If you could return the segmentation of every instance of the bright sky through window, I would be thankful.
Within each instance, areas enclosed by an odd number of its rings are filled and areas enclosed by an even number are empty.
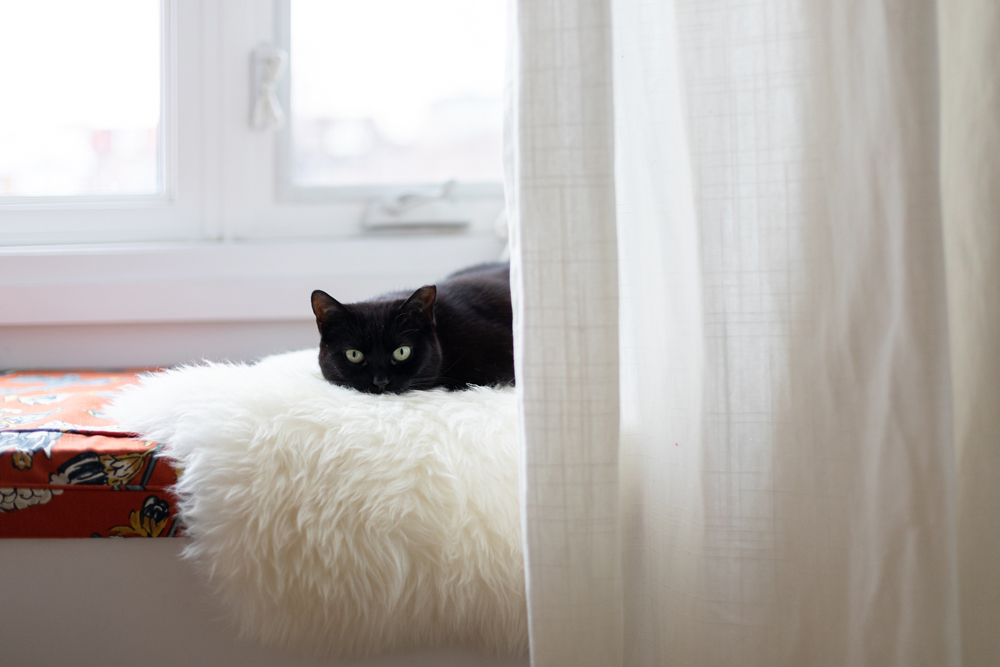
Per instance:
[[[502,180],[502,98],[505,51],[505,0],[291,0],[291,70],[293,154],[293,182],[299,186],[432,183],[455,179],[465,182],[498,182]]]
[[[0,127],[0,202],[4,196],[155,194],[162,188],[158,165],[160,110],[160,4],[158,0],[36,0],[0,2]]]
[[[501,182],[502,104],[506,21],[504,0],[291,0],[291,69],[292,183],[301,186],[326,186],[437,183],[454,178],[462,182]],[[159,0],[37,0],[0,2],[0,136],[0,199],[19,196],[114,195],[156,194],[162,191],[161,153],[165,140],[161,123],[161,9]],[[179,50],[193,47],[181,41]]]

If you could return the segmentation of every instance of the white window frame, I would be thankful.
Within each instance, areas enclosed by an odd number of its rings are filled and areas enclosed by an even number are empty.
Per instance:
[[[303,321],[312,317],[307,305],[309,291],[319,287],[347,300],[360,299],[387,290],[432,282],[460,266],[498,259],[505,243],[496,233],[496,219],[503,209],[502,187],[497,184],[459,186],[454,194],[472,224],[457,233],[370,234],[361,223],[371,199],[400,193],[399,187],[296,189],[281,180],[282,146],[288,146],[288,136],[250,129],[251,54],[260,44],[287,41],[288,0],[163,0],[163,122],[168,140],[162,151],[164,194],[144,197],[25,198],[0,200],[0,288],[6,306],[0,310],[0,326],[55,326],[110,323]]]
[[[386,185],[350,186],[296,186],[291,179],[292,133],[290,122],[277,134],[275,166],[278,204],[325,205],[337,213],[335,221],[326,223],[342,227],[349,232],[355,230],[360,221],[358,210],[363,211],[371,202],[394,199],[406,194],[439,189],[443,184],[439,182],[407,183]],[[458,183],[450,191],[449,200],[453,207],[458,207],[474,228],[485,229],[495,220],[498,206],[503,207],[503,186],[499,183]],[[290,28],[291,0],[274,0],[275,14],[274,38],[276,47],[290,52]],[[278,94],[284,109],[291,109],[290,77],[285,77],[278,87]],[[312,220],[302,219],[302,224],[307,231]]]
[[[204,105],[201,64],[206,57],[202,35],[204,28],[196,5],[169,0],[161,0],[161,79],[160,102],[164,142],[160,151],[161,194],[155,195],[116,195],[60,197],[0,197],[0,245],[9,246],[60,243],[130,242],[155,240],[164,241],[203,238],[211,235],[204,209],[210,155],[201,149],[207,128],[201,110]],[[184,33],[192,46],[182,51],[177,48],[178,36]]]
[[[317,238],[350,238],[366,234],[363,223],[366,210],[374,202],[443,185],[439,183],[421,183],[344,187],[297,187],[291,181],[291,123],[274,135],[250,131],[245,119],[238,131],[228,131],[226,153],[240,158],[226,161],[241,170],[226,192],[227,209],[226,228],[233,239],[258,240]],[[230,57],[239,53],[245,60],[230,65],[232,69],[245,64],[246,55],[261,43],[270,43],[287,51],[290,46],[290,0],[251,0],[256,7],[256,20],[239,35],[233,30],[228,38],[240,44],[229,44],[224,52]],[[501,184],[457,184],[449,196],[453,209],[470,223],[466,234],[494,237],[496,217],[503,209],[503,188]],[[249,80],[245,77],[230,83],[244,88],[227,95],[228,99],[241,101],[250,99]],[[279,98],[285,110],[290,110],[290,88],[288,75],[278,85]],[[242,108],[243,119],[248,118],[248,110]],[[233,122],[233,114],[229,114],[228,122]],[[238,3],[241,10],[246,3]]]

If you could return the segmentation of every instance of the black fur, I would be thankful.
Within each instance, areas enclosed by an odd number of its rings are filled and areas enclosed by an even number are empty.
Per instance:
[[[319,362],[324,377],[331,383],[370,393],[398,393],[436,387],[460,389],[473,385],[514,384],[512,321],[508,263],[476,266],[454,273],[436,285],[424,286],[411,293],[405,292],[386,294],[367,301],[344,305],[320,290],[313,291],[312,304],[321,336]],[[402,346],[409,346],[409,357],[403,361],[394,360],[393,352]],[[355,364],[347,358],[349,349],[363,353],[363,360]]]

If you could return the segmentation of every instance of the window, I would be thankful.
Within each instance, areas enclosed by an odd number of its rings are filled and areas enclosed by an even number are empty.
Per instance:
[[[179,33],[198,33],[198,7],[166,0],[93,0],[84,4],[67,0],[39,0],[29,3],[0,4],[0,57],[8,65],[0,70],[0,84],[5,100],[0,112],[0,245],[68,244],[209,238],[204,209],[203,97],[197,68],[205,45],[190,35],[184,50],[178,48]]]
[[[505,24],[504,0],[91,0],[39,0],[0,5],[0,91],[0,285],[8,301],[0,325],[282,319],[309,317],[302,294],[322,286],[348,300],[435,278],[463,265],[497,258],[503,247],[495,226],[503,207],[500,155]],[[260,88],[254,56],[264,45],[289,52],[289,67],[275,91],[288,123],[279,131],[252,128],[251,112]]]
[[[0,60],[8,64],[0,72],[0,85],[6,101],[0,108],[0,195],[6,199],[18,197],[101,195],[160,195],[164,189],[159,140],[161,116],[161,14],[157,0],[93,0],[85,4],[71,0],[49,0],[43,3],[5,3],[0,6]]]
[[[501,167],[502,98],[505,27],[503,0],[366,0],[275,0],[178,2],[174,0],[42,0],[0,5],[0,57],[10,65],[0,71],[0,89],[17,103],[0,106],[0,243],[7,245],[144,241],[342,238],[400,227],[490,233],[502,206]],[[290,51],[290,71],[278,84],[278,96],[288,121],[280,132],[253,129],[249,121],[257,85],[251,81],[251,54],[264,43]]]
[[[499,183],[502,179],[502,90],[504,71],[503,14],[503,2],[455,0],[369,0],[363,3],[322,0],[291,0],[289,46],[292,53],[290,84],[291,122],[284,138],[290,144],[289,185],[300,188],[422,184],[439,184],[454,180],[463,183]]]

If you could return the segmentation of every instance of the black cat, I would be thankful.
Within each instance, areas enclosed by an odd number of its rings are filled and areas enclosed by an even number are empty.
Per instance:
[[[509,264],[479,265],[454,273],[438,284],[423,286],[412,293],[404,292],[386,294],[366,301],[344,305],[319,289],[312,293],[312,304],[321,336],[319,362],[324,377],[331,383],[370,393],[398,393],[436,387],[460,389],[473,385],[514,384],[512,317],[509,282]]]

